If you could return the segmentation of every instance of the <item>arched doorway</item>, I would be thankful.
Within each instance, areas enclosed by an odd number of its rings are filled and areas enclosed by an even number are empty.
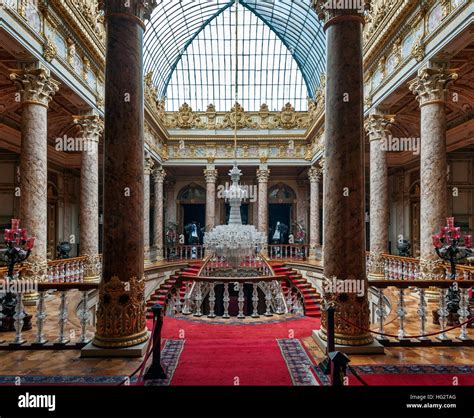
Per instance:
[[[269,207],[268,210],[269,216],[268,223],[269,229],[268,242],[272,244],[273,238],[277,223],[279,222],[287,226],[286,232],[282,234],[280,243],[284,244],[288,243],[288,237],[291,231],[292,225],[295,221],[296,209],[295,211],[296,195],[292,188],[285,184],[281,183],[273,186],[269,189],[268,202]]]
[[[178,194],[177,204],[178,206],[178,217],[179,215],[178,224],[179,224],[178,228],[180,234],[184,234],[185,238],[185,244],[188,244],[188,238],[185,232],[185,226],[194,222],[199,227],[203,228],[205,225],[205,216],[206,192],[204,188],[194,183],[192,183],[183,188]]]

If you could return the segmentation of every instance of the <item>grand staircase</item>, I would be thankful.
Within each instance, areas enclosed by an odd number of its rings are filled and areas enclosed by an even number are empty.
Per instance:
[[[283,276],[289,279],[295,287],[297,287],[303,296],[304,302],[304,311],[306,316],[313,317],[321,317],[321,312],[320,308],[321,304],[321,296],[312,285],[295,270],[289,267],[284,266],[281,264],[273,264],[272,267],[277,276]],[[289,289],[284,279],[281,284],[285,297],[288,295]]]
[[[321,317],[321,312],[320,308],[321,302],[321,297],[314,287],[294,269],[285,266],[281,263],[271,263],[276,276],[281,276],[281,286],[286,299],[290,290],[286,281],[282,278],[287,278],[299,291],[303,295],[304,312],[306,316],[313,317]],[[181,300],[184,299],[186,284],[186,277],[189,277],[191,281],[198,273],[202,265],[202,262],[192,262],[186,267],[178,270],[161,284],[150,297],[147,303],[147,319],[153,319],[153,314],[150,308],[156,304],[164,305],[169,292],[176,283],[179,278],[181,278],[180,295]]]
[[[164,306],[168,294],[171,289],[176,283],[178,278],[190,277],[191,278],[197,275],[202,264],[197,262],[191,263],[188,266],[177,271],[173,274],[160,285],[150,297],[146,304],[147,308],[147,313],[146,315],[147,319],[153,319],[153,314],[151,308],[153,305],[158,304]],[[185,299],[184,298],[186,286],[186,281],[184,280],[181,285],[179,291],[181,300]]]

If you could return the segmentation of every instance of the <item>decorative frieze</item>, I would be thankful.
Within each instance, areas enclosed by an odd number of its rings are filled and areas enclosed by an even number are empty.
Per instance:
[[[194,112],[190,105],[185,103],[181,106],[177,112],[162,113],[161,116],[165,127],[169,129],[201,129],[205,130],[226,129],[263,129],[282,129],[286,130],[297,129],[306,129],[311,126],[318,109],[317,106],[321,106],[322,99],[316,103],[312,102],[309,103],[310,112],[297,112],[290,103],[285,104],[280,112],[270,112],[266,104],[262,104],[259,112],[248,112],[238,103],[228,112],[216,112],[214,105],[210,104],[205,112]],[[149,87],[151,95],[153,91],[153,87]],[[163,111],[163,107],[159,110]]]

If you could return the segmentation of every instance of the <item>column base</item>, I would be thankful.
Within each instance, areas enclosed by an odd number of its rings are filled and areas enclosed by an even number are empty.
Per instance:
[[[371,280],[384,280],[385,278],[385,274],[383,273],[373,272],[369,272],[367,277],[368,277],[369,282]]]
[[[145,330],[136,334],[127,336],[114,338],[95,336],[92,342],[93,345],[100,348],[105,348],[118,349],[131,347],[147,342],[149,336],[149,332],[146,328]]]
[[[92,283],[90,284],[96,283],[100,283],[100,280],[101,278],[98,274],[97,276],[83,277],[83,283]]]
[[[384,354],[384,346],[380,344],[377,340],[373,340],[372,342],[364,345],[347,345],[335,344],[335,351],[339,351],[348,354]],[[313,339],[324,352],[326,352],[327,345],[327,341],[320,335],[321,330],[313,330],[312,335]]]
[[[23,294],[23,305],[28,306],[35,306],[37,303],[39,299],[39,293],[37,292],[27,292]]]
[[[80,356],[83,357],[142,357],[145,355],[148,344],[148,338],[150,333],[148,331],[147,340],[139,344],[130,347],[116,348],[111,348],[97,347],[91,342],[84,346],[81,350]]]

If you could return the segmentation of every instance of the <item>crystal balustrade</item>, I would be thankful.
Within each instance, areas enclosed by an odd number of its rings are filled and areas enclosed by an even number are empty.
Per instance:
[[[303,297],[299,290],[288,281],[285,282],[288,291],[283,290],[281,277],[271,276],[259,276],[255,277],[201,277],[191,278],[183,277],[176,282],[169,291],[165,303],[165,312],[167,316],[185,315],[189,316],[228,319],[238,319],[266,317],[289,314],[298,315],[304,315],[304,308]]]
[[[91,341],[94,335],[93,328],[89,328],[93,315],[88,305],[91,292],[98,288],[98,284],[90,283],[53,283],[43,282],[37,284],[38,302],[33,306],[24,306],[25,294],[21,292],[15,293],[15,312],[12,319],[3,314],[5,308],[0,301],[0,326],[7,326],[13,320],[14,331],[5,331],[0,334],[0,349],[15,349],[20,347],[25,348],[29,347],[47,349],[75,348],[79,349]],[[74,301],[77,305],[77,314],[78,322],[69,320],[70,311],[68,305]],[[24,326],[28,314],[31,328],[26,330]],[[1,285],[5,285],[5,281],[1,280]]]
[[[273,260],[300,260],[302,261],[307,259],[309,255],[309,245],[303,244],[280,244],[276,245],[272,244],[267,246],[268,257]]]
[[[371,280],[370,285],[378,291],[378,302],[376,310],[377,326],[373,331],[378,332],[375,336],[383,345],[470,345],[472,341],[468,333],[473,323],[468,321],[472,314],[470,306],[471,289],[474,284],[474,280],[425,280],[390,279],[386,280]],[[393,301],[392,305],[396,307],[390,315],[384,308],[384,302],[387,298]],[[431,303],[427,295],[434,296],[435,301]],[[458,299],[458,303],[453,303],[453,293]]]
[[[51,260],[48,261],[46,282],[53,283],[82,283],[84,279],[84,270],[87,259],[86,255],[72,258]],[[16,278],[21,279],[24,268],[21,264],[15,271]],[[7,268],[3,266],[0,270],[0,278],[6,278],[7,272]],[[101,264],[102,258],[99,254],[99,274],[101,277]]]

